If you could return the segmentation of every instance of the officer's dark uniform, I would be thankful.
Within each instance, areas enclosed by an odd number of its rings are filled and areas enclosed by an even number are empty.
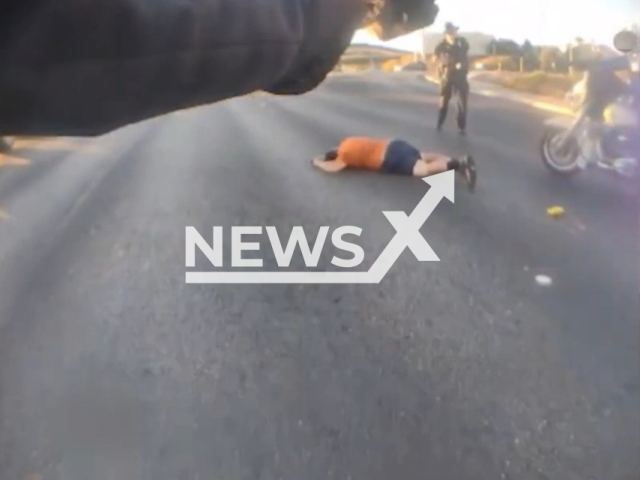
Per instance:
[[[444,39],[438,44],[434,52],[439,62],[439,70],[441,90],[441,101],[438,118],[438,129],[440,129],[444,123],[447,114],[449,101],[455,92],[457,98],[458,112],[457,121],[458,127],[462,133],[466,128],[467,109],[469,90],[469,85],[467,77],[469,68],[469,62],[468,57],[469,45],[465,38],[457,37],[453,44]],[[456,68],[456,64],[460,64],[460,68]]]

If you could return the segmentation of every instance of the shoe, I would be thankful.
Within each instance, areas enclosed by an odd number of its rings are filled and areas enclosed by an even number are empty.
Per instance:
[[[597,162],[596,162],[599,167],[606,170],[612,170],[616,168],[616,164],[615,160],[607,159],[603,160],[601,160]]]
[[[468,155],[459,158],[459,168],[458,172],[462,175],[466,182],[470,191],[473,192],[475,189],[477,177],[476,166],[473,157]]]
[[[464,128],[460,128],[458,131],[458,132],[461,136],[465,136],[466,134],[466,130]]]
[[[436,131],[439,132],[443,131],[442,130],[442,125],[437,125],[436,127]]]

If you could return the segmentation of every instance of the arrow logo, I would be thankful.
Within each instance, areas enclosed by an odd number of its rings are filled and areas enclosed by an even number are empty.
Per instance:
[[[418,260],[435,262],[441,261],[426,240],[420,233],[420,229],[442,200],[446,198],[453,203],[455,198],[455,172],[452,170],[422,179],[431,187],[408,217],[403,211],[387,211],[383,213],[397,232],[367,272],[319,272],[315,271],[305,272],[186,272],[186,283],[195,284],[223,284],[227,283],[238,284],[375,284],[380,283],[405,249],[409,248]]]

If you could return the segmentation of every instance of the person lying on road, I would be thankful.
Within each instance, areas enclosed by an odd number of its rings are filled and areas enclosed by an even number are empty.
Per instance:
[[[341,171],[347,168],[371,170],[385,173],[421,177],[426,177],[452,170],[458,172],[465,180],[472,192],[475,188],[477,174],[474,159],[470,156],[463,156],[459,158],[452,158],[439,153],[421,151],[408,142],[398,139],[389,140],[364,137],[349,137],[340,142],[339,147],[311,160],[314,166],[324,171],[333,173]]]

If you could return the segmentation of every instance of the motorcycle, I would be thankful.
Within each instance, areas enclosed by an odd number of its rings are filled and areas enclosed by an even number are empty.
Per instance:
[[[559,117],[551,118],[545,122],[545,130],[540,146],[542,161],[547,168],[554,173],[567,176],[574,175],[591,166],[613,171],[626,178],[634,178],[640,175],[640,159],[633,143],[638,127],[638,122],[628,99],[622,97],[606,108],[604,115],[605,121],[602,123],[590,121],[580,110],[575,118]]]
[[[633,97],[625,94],[619,96],[604,109],[604,122],[592,121],[587,113],[588,106],[585,101],[590,92],[583,90],[580,105],[574,118],[561,117],[551,118],[545,122],[545,130],[540,145],[541,158],[545,166],[555,174],[566,176],[574,176],[589,167],[595,167],[612,172],[625,179],[633,181],[636,186],[640,188],[640,153],[637,148],[640,126]],[[631,64],[638,61],[637,55],[631,58]],[[584,81],[588,91],[588,72]],[[629,41],[628,35],[624,40]],[[619,47],[620,52],[625,50]],[[633,49],[628,47],[627,52]]]

